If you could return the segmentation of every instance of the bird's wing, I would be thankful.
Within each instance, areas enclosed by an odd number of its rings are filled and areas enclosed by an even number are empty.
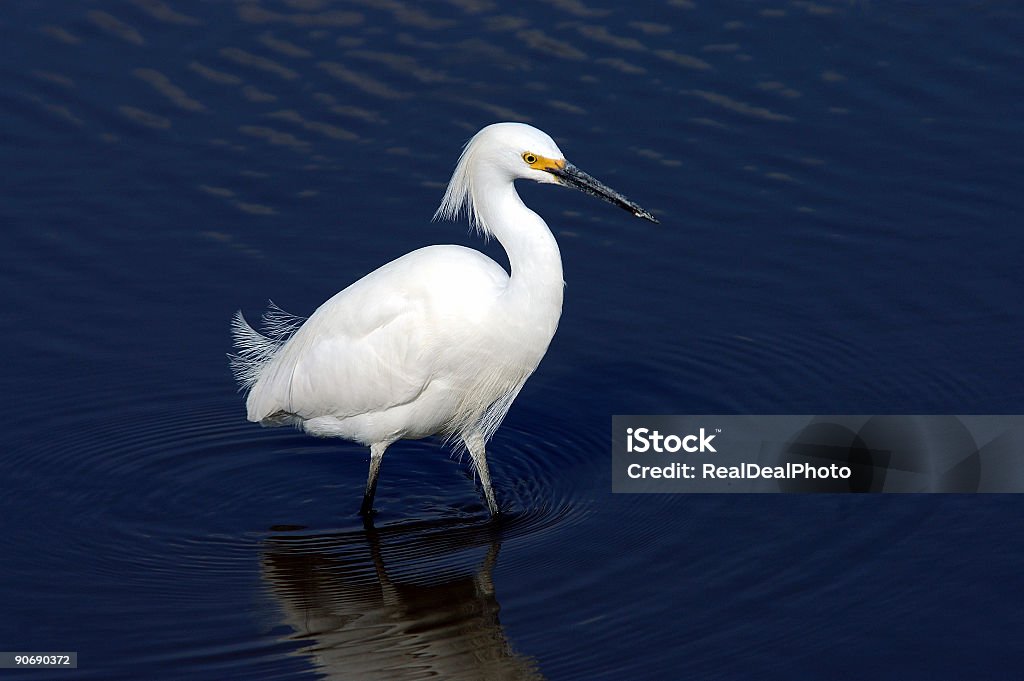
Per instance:
[[[328,415],[342,418],[379,411],[411,402],[425,390],[434,378],[440,362],[451,356],[451,333],[470,322],[465,313],[465,303],[503,286],[504,271],[475,251],[454,247],[430,247],[412,253],[373,272],[328,300],[309,318],[268,363],[250,393],[247,404],[250,420],[260,421],[280,411],[307,419]]]
[[[430,367],[418,360],[417,348],[423,348],[421,316],[417,303],[400,294],[382,299],[378,296],[370,306],[361,306],[351,297],[332,305],[333,299],[321,307],[285,345],[268,365],[250,394],[248,402],[249,419],[261,420],[278,412],[293,414],[305,419],[326,415],[342,418],[404,404],[414,399],[429,383]]]

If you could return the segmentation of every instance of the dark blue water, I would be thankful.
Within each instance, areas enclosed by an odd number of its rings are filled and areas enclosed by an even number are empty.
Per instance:
[[[0,437],[0,650],[77,650],[76,673],[2,671],[3,678],[336,678],[353,679],[1006,678],[1020,675],[1024,501],[1012,496],[759,497],[610,494],[610,419],[616,413],[1013,413],[1024,412],[1022,177],[1024,173],[1024,13],[1017,3],[653,2],[328,1],[186,3],[175,0],[7,3],[0,21],[0,200],[4,427]],[[433,441],[398,443],[385,457],[372,530],[356,517],[368,456],[361,447],[248,424],[227,365],[228,320],[239,306],[254,318],[269,299],[300,315],[380,264],[427,243],[461,243],[504,257],[460,225],[430,222],[464,140],[496,119],[526,121],[552,134],[569,159],[661,217],[658,227],[567,189],[522,185],[523,199],[547,219],[561,246],[567,283],[565,311],[553,345],[490,446],[492,476],[507,518],[490,524],[469,470]]]

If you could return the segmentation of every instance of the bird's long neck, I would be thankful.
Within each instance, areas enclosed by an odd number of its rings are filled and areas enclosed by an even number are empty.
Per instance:
[[[510,263],[511,275],[507,296],[539,312],[553,316],[552,323],[556,324],[561,311],[564,282],[559,248],[549,228],[541,217],[525,206],[516,191],[513,182],[495,182],[489,186],[476,186],[474,193],[488,198],[475,206],[479,216],[486,227],[497,239],[506,251]]]

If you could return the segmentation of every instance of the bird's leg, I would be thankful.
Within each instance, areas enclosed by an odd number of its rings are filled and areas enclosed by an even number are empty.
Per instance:
[[[493,517],[499,515],[500,511],[496,503],[486,459],[485,443],[482,435],[477,432],[468,435],[463,438],[478,473],[490,513]]]
[[[373,513],[372,506],[382,459],[385,452],[390,443],[384,442],[371,445],[370,450],[371,455],[368,478],[364,494],[362,505],[359,513],[363,516],[368,516]]]

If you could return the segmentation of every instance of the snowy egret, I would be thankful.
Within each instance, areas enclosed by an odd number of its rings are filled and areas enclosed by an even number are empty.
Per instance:
[[[408,253],[360,279],[325,302],[305,321],[273,307],[264,315],[265,333],[256,332],[238,311],[231,325],[237,354],[231,357],[235,378],[247,393],[247,419],[269,426],[296,425],[313,436],[346,438],[370,447],[369,473],[360,514],[370,514],[383,454],[394,441],[440,434],[463,444],[473,460],[491,515],[498,515],[484,448],[550,344],[561,314],[564,282],[559,248],[545,221],[522,203],[513,183],[519,178],[573,187],[622,207],[638,217],[657,222],[653,215],[567,162],[552,138],[538,129],[520,123],[498,123],[483,128],[465,146],[435,218],[455,219],[464,211],[477,231],[496,238],[507,252],[511,274],[478,251],[455,245],[433,245]]]

